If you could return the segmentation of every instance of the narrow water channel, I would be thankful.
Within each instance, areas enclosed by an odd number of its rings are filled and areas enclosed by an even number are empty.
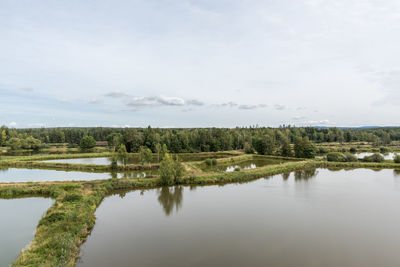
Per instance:
[[[42,216],[52,204],[54,200],[43,198],[26,198],[22,199],[12,199],[10,200],[0,199],[0,210],[1,214],[0,225],[0,267],[7,267],[16,260],[21,250],[27,247],[33,239],[36,228]]]

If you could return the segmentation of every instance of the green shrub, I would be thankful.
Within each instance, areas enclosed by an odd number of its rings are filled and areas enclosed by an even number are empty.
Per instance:
[[[394,159],[393,159],[395,163],[400,163],[400,155],[396,154],[394,157]]]
[[[91,136],[84,136],[81,141],[80,144],[81,149],[90,149],[95,147],[96,143],[95,139]]]
[[[390,149],[386,147],[380,147],[380,152],[381,154],[385,154],[391,151],[390,150]]]
[[[254,152],[255,152],[253,147],[252,147],[250,143],[246,142],[244,145],[244,150],[246,154],[254,154]]]
[[[374,153],[374,154],[369,156],[365,156],[362,160],[362,161],[367,162],[377,162],[379,163],[384,161],[384,157],[380,154],[378,153]]]
[[[353,154],[349,153],[345,153],[344,156],[346,157],[346,161],[349,162],[357,162],[358,160],[358,158]]]
[[[337,162],[346,162],[347,160],[346,156],[344,154],[337,152],[334,152],[327,154],[327,159],[328,161]]]
[[[358,150],[354,147],[351,147],[349,151],[351,152],[349,153],[356,153],[357,151]]]
[[[175,183],[173,182],[178,182],[182,177],[184,173],[184,169],[181,163],[176,159],[174,159],[167,153],[161,162],[160,161],[159,174],[161,179],[161,183],[164,185],[170,185]]]
[[[118,167],[118,162],[116,158],[117,157],[112,157],[110,166],[112,170],[116,170]]]
[[[323,154],[330,152],[327,150],[329,149],[327,149],[323,147],[319,147],[318,149],[318,153]]]
[[[208,166],[212,166],[217,165],[217,160],[215,159],[216,158],[212,159],[209,158],[205,160],[205,164]]]

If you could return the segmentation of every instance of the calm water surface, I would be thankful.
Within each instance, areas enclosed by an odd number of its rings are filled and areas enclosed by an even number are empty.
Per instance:
[[[233,161],[229,163],[220,164],[212,166],[208,166],[204,163],[203,163],[201,168],[205,171],[224,172],[233,172],[237,167],[241,170],[253,169],[259,167],[287,162],[287,161],[280,160],[274,159],[251,159],[253,160],[244,161],[237,163]]]
[[[261,179],[244,184],[233,184],[222,186],[188,187],[175,187],[141,191],[135,191],[106,198],[96,212],[97,220],[93,232],[81,249],[81,261],[77,266],[139,266],[143,267],[154,266],[173,267],[182,266],[283,266],[308,267],[313,266],[344,267],[353,267],[400,266],[400,214],[397,209],[400,202],[400,176],[392,170],[375,171],[366,169],[332,171],[325,169],[313,170],[274,176],[268,179]]]
[[[395,155],[396,155],[396,153],[384,153],[386,154],[380,154],[387,160],[393,160]],[[375,153],[365,152],[364,153],[360,153],[354,154],[358,157],[357,158],[361,159],[365,157],[365,156],[369,156],[374,154]],[[397,153],[397,155],[398,154],[400,153]]]
[[[50,162],[65,163],[82,164],[86,164],[105,165],[110,165],[112,161],[111,158],[107,157],[98,157],[94,158],[78,158],[66,159],[46,160],[43,162]],[[138,164],[139,160],[135,158],[128,158],[126,163],[129,164]],[[121,161],[118,161],[118,164],[121,164]]]
[[[82,158],[66,159],[46,160],[43,162],[53,162],[63,163],[86,164],[107,165],[111,164],[111,158],[109,157],[97,157],[93,158]],[[190,154],[182,154],[178,156],[180,160],[184,162],[189,161],[196,161],[203,160],[210,157],[210,155],[204,155],[200,154],[196,155]],[[127,164],[139,164],[140,162],[139,158],[136,156],[131,156],[127,158]],[[153,158],[152,163],[158,163],[158,159],[156,155],[153,155]],[[213,158],[220,158],[225,157],[224,155],[213,155]],[[118,164],[121,164],[121,161],[118,161]]]
[[[39,198],[27,198],[23,199],[16,199],[8,200],[0,199],[0,211],[2,215],[0,222],[0,267],[8,267],[18,256],[20,251],[26,247],[30,243],[34,236],[34,233],[38,223],[42,216],[51,205],[53,201],[51,199]]]
[[[5,168],[0,168],[0,182],[28,182],[51,181],[69,181],[90,180],[94,180],[109,179],[114,177],[119,178],[143,178],[148,176],[157,174],[158,170],[133,171],[129,171],[121,173],[101,173],[89,172],[69,171],[57,170],[35,169],[6,168]]]

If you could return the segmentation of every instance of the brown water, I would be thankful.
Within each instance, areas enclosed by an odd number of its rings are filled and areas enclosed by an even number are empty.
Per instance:
[[[169,267],[190,266],[278,266],[308,267],[313,266],[336,267],[355,267],[400,266],[400,214],[398,209],[400,202],[400,176],[392,170],[375,171],[366,169],[332,171],[325,169],[313,170],[280,175],[243,184],[232,184],[221,186],[187,187],[175,187],[131,192],[107,197],[96,212],[97,222],[91,235],[81,249],[82,257],[78,266],[138,266],[142,267],[157,266]]]
[[[0,225],[0,266],[5,267],[9,266],[15,261],[21,250],[28,246],[34,236],[34,233],[40,219],[53,202],[51,199],[39,198],[26,198],[24,199],[14,199],[10,200],[0,199],[0,210],[1,214]]]

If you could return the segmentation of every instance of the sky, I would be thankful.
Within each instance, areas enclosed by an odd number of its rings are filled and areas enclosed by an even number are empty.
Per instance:
[[[331,126],[400,125],[400,21],[400,0],[169,0],[0,0],[0,124],[18,128],[72,126],[147,127],[216,127],[297,125],[302,126]]]

